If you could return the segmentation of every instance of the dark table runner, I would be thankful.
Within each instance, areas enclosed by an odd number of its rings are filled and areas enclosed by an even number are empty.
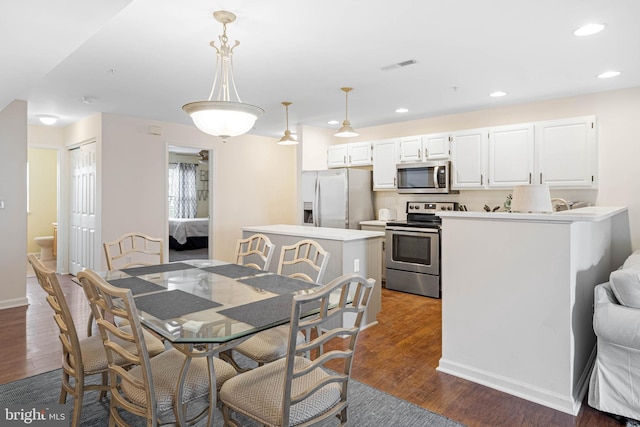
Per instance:
[[[227,277],[232,278],[249,277],[254,276],[258,274],[264,274],[264,271],[241,265],[235,264],[224,264],[217,266],[205,267],[201,268],[202,270]]]
[[[279,323],[286,319],[288,321],[290,317],[293,300],[293,295],[288,294],[274,297],[254,302],[237,307],[233,307],[219,311],[218,313],[230,318],[259,328]],[[319,304],[316,302],[303,305],[303,313],[318,308]]]
[[[124,272],[132,276],[139,276],[151,274],[182,270],[189,269],[198,268],[191,265],[185,263],[181,263],[171,263],[155,265],[122,269],[120,271]]]
[[[316,284],[280,275],[270,275],[266,276],[256,277],[240,280],[241,282],[256,288],[263,289],[278,294],[287,294],[306,289],[317,287]]]
[[[129,277],[127,278],[115,279],[107,281],[112,285],[121,288],[126,288],[131,290],[133,295],[135,295],[157,291],[165,289],[164,287],[137,277]]]
[[[164,320],[179,317],[185,314],[196,312],[220,306],[222,304],[179,290],[171,290],[169,291],[136,297],[135,302],[138,309],[146,312],[159,319]]]

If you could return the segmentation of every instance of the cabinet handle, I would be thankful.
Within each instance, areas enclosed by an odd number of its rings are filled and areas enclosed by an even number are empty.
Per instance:
[[[352,157],[353,156],[349,155],[349,163],[353,162],[352,161]]]
[[[394,184],[394,187],[397,187],[396,181],[396,177],[395,176],[393,180],[394,182],[393,186]]]
[[[542,184],[542,173],[540,173],[540,184]]]
[[[530,171],[529,176],[529,184],[533,183],[532,182],[532,174]]]
[[[346,164],[347,163],[347,159],[345,154],[343,157],[343,163]]]
[[[428,150],[426,147],[424,150],[424,158],[427,159],[428,157]]]
[[[483,174],[481,174],[481,187],[483,184]]]
[[[420,148],[418,148],[417,153],[418,159],[419,159],[423,158],[421,156],[421,152]]]

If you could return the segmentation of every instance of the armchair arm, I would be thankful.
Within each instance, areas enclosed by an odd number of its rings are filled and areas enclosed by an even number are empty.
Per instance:
[[[595,301],[593,327],[596,335],[598,339],[625,347],[640,350],[640,309],[637,309],[620,305],[616,299],[608,283],[595,286],[594,293]]]

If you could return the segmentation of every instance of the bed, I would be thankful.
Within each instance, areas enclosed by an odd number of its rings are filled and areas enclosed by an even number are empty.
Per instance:
[[[204,248],[208,248],[208,236],[209,222],[208,218],[169,218],[169,244],[170,248],[178,251]]]

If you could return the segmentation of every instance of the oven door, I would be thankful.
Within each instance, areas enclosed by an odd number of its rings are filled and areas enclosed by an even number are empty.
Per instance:
[[[421,228],[394,226],[388,226],[386,229],[386,268],[405,271],[435,275],[439,275],[440,256],[439,251],[439,229],[433,228]]]

